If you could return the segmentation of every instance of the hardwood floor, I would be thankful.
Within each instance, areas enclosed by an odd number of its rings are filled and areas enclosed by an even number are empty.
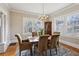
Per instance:
[[[16,49],[18,45],[19,44],[12,44],[14,45],[10,45],[5,53],[0,53],[0,56],[15,56],[16,54]],[[59,44],[62,45],[66,48],[68,48],[72,50],[73,51],[79,52],[79,49],[73,47],[68,45],[66,45],[62,43]]]
[[[15,56],[16,52],[16,50],[17,44],[12,44],[7,48],[6,52],[2,53],[0,53],[0,56]]]
[[[65,48],[69,48],[71,50],[79,53],[79,48],[75,48],[71,46],[61,43],[59,44],[63,45]]]

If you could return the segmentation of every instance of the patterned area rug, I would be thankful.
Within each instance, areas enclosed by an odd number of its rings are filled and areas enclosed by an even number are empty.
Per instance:
[[[79,53],[78,53],[67,48],[64,48],[63,46],[59,46],[61,47],[57,49],[57,55],[54,49],[52,49],[52,56],[79,56]],[[30,56],[30,51],[28,50],[24,50],[26,51],[22,51],[21,55],[24,56]],[[16,52],[16,56],[19,56],[19,49],[17,48]],[[47,56],[50,56],[50,51],[48,49],[47,54]],[[36,54],[33,54],[33,56],[39,56],[38,53],[34,53]]]

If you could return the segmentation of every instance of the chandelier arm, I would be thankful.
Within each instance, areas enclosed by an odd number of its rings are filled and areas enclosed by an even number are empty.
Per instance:
[[[43,13],[44,16],[44,3],[42,3]]]
[[[43,15],[41,16],[40,17],[41,20],[45,20],[49,17],[47,15],[46,17],[44,10],[45,12],[44,8],[44,6],[45,8],[44,3],[42,3]]]

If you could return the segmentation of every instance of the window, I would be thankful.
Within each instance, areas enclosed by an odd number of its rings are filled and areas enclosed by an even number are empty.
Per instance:
[[[54,18],[55,24],[56,28],[55,26],[55,31],[61,32],[63,35],[69,34],[73,34],[76,35],[74,34],[79,33],[79,13],[77,12],[75,12],[75,13],[62,16],[59,16]]]
[[[43,29],[42,23],[43,25],[42,21],[38,20],[37,18],[29,17],[24,17],[23,20],[23,33],[32,32],[38,32],[42,27]]]
[[[68,26],[68,29],[67,27],[68,33],[74,33],[79,32],[79,14],[74,14],[70,16],[68,20],[68,24],[67,22]]]

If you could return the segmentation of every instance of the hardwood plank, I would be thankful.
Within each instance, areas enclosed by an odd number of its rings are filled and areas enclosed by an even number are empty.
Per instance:
[[[59,43],[62,45],[66,48],[72,49],[71,50],[79,53],[79,48],[76,48],[63,43]]]
[[[7,49],[6,52],[2,53],[0,53],[0,56],[15,56],[17,45],[18,44],[12,44],[14,45],[10,45]]]

